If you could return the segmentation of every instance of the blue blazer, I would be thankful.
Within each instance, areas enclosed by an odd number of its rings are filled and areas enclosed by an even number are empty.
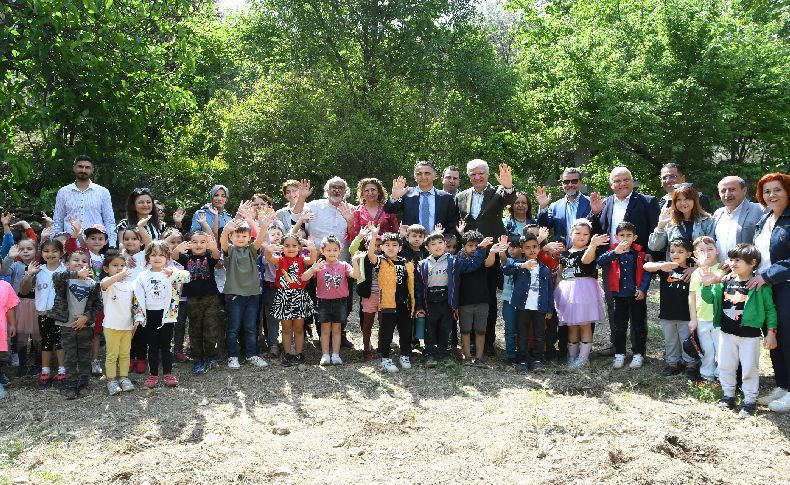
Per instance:
[[[539,211],[537,222],[539,226],[547,227],[554,230],[554,234],[565,237],[568,237],[566,226],[567,199],[563,196],[562,198],[551,203],[548,208]],[[578,199],[578,204],[574,220],[587,217],[591,210],[588,197],[583,194],[579,194]]]
[[[660,212],[658,200],[655,197],[638,193],[634,190],[631,195],[623,220],[630,222],[635,225],[638,238],[636,242],[642,246],[646,246],[649,240],[649,236],[657,225]],[[606,198],[604,207],[600,214],[594,216],[591,211],[588,217],[591,220],[593,228],[593,234],[610,234],[612,213],[613,214],[614,194]]]
[[[401,224],[408,225],[420,223],[420,213],[419,209],[420,197],[420,191],[418,187],[410,187],[405,195],[401,199],[393,200],[390,196],[384,206],[384,211],[388,213],[401,214]],[[442,224],[446,234],[451,233],[456,234],[456,226],[460,218],[458,209],[453,196],[443,190],[435,189],[435,224]],[[432,228],[425,228],[428,233],[434,230]]]

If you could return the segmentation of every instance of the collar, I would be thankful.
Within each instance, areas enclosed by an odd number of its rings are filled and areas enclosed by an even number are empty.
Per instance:
[[[744,198],[740,204],[734,209],[730,211],[725,207],[725,213],[731,216],[734,215],[740,211],[744,206],[748,199]]]
[[[487,184],[481,191],[477,191],[474,187],[470,188],[472,189],[472,193],[473,195],[476,194],[480,196],[483,196],[485,191],[490,187],[490,184]]]
[[[83,190],[78,187],[77,188],[76,181],[69,185],[69,189],[73,191],[82,192],[83,192],[94,189],[97,185],[91,180],[87,188]]]
[[[417,185],[417,189],[420,195],[421,195],[424,193],[428,193],[434,195],[436,194],[436,190],[435,186],[431,186],[430,190],[424,191],[418,186]]]
[[[445,252],[443,255],[436,259],[433,255],[429,255],[428,258],[431,262],[435,263],[439,263],[446,260],[448,256],[449,253]]]
[[[628,203],[634,192],[632,191],[633,192],[629,193],[627,197],[622,200],[620,200],[617,196],[613,194],[614,201],[617,203]]]

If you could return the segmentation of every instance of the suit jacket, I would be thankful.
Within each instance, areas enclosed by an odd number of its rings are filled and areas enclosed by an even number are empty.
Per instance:
[[[483,193],[483,200],[480,212],[476,220],[471,214],[472,196],[474,189],[470,188],[459,193],[456,197],[456,202],[461,219],[466,222],[466,230],[476,230],[480,232],[486,237],[497,237],[508,234],[502,220],[504,208],[514,202],[516,198],[515,188],[508,194],[501,185],[495,187],[489,184]]]
[[[406,194],[400,199],[394,200],[390,197],[386,202],[384,206],[384,212],[396,214],[401,213],[401,224],[409,225],[414,224],[420,224],[420,212],[419,208],[421,192],[418,187],[410,187]],[[435,224],[442,224],[445,230],[445,234],[450,233],[455,233],[455,229],[459,219],[458,209],[452,196],[443,190],[435,189]],[[433,227],[425,229],[429,232],[433,231]]]
[[[566,216],[567,200],[564,196],[560,199],[553,202],[545,209],[539,211],[537,222],[539,226],[547,227],[554,230],[554,234],[560,236],[567,237],[567,225]],[[590,207],[589,198],[583,194],[579,194],[578,199],[578,205],[574,219],[587,217],[590,212]]]
[[[736,243],[747,243],[752,244],[753,242],[757,226],[763,216],[764,210],[759,204],[745,200],[744,201],[737,221],[738,231],[736,235]],[[715,234],[715,226],[718,222],[726,213],[726,207],[721,207],[715,211],[713,215],[714,225],[714,236]]]
[[[630,222],[635,225],[637,236],[637,243],[641,245],[647,245],[649,237],[653,230],[657,225],[660,212],[659,203],[655,197],[638,193],[634,190],[631,195],[623,220]],[[605,199],[605,204],[600,214],[594,215],[591,211],[588,217],[592,222],[594,234],[611,234],[611,221],[615,195],[611,195]]]

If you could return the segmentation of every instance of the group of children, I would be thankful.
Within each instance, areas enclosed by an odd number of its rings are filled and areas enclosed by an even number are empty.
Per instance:
[[[331,235],[315,243],[293,231],[284,233],[272,209],[261,210],[255,225],[237,217],[225,225],[218,242],[211,233],[198,229],[183,241],[179,232],[170,230],[154,241],[146,231],[146,219],[119,234],[120,250],[106,250],[107,232],[101,225],[82,229],[80,221],[72,221],[73,233],[43,237],[40,245],[29,230],[16,243],[9,241],[11,217],[3,214],[4,281],[0,282],[0,352],[7,352],[13,337],[18,355],[27,356],[27,344],[34,344],[40,353],[39,386],[46,387],[56,380],[66,399],[85,395],[91,371],[96,373],[100,334],[107,345],[104,367],[109,395],[134,389],[128,372],[147,372],[145,388],[163,385],[178,386],[173,370],[173,340],[176,333],[176,351],[183,349],[184,325],[188,319],[190,353],[198,375],[217,365],[224,326],[221,309],[228,315],[225,344],[229,368],[238,369],[242,361],[260,368],[269,364],[257,354],[261,303],[267,308],[261,324],[273,353],[277,354],[277,321],[282,329],[283,366],[304,364],[305,319],[316,315],[321,343],[320,365],[341,365],[341,334],[349,313],[351,281],[357,281],[365,361],[372,360],[371,334],[376,315],[379,321],[378,346],[383,371],[399,371],[390,351],[396,328],[399,334],[400,368],[410,369],[413,340],[424,339],[424,366],[448,365],[458,340],[465,364],[483,367],[491,285],[498,285],[492,266],[500,263],[504,277],[501,295],[507,358],[523,372],[543,370],[545,350],[552,351],[558,326],[567,328],[567,364],[574,369],[589,364],[595,322],[603,320],[604,293],[598,280],[598,268],[605,268],[613,303],[615,369],[624,367],[629,323],[632,336],[631,369],[642,366],[647,345],[646,296],[653,272],[660,278],[660,322],[665,338],[666,376],[685,372],[711,381],[719,378],[725,396],[720,405],[733,408],[738,366],[742,368],[744,400],[741,415],[754,414],[757,402],[759,345],[763,327],[767,325],[766,348],[775,347],[776,314],[770,288],[749,283],[761,255],[752,245],[738,244],[729,254],[728,273],[718,266],[715,240],[705,237],[670,241],[668,262],[647,262],[633,225],[625,221],[616,228],[616,242],[607,235],[594,235],[589,220],[575,220],[566,241],[546,242],[547,231],[528,227],[518,241],[504,236],[497,241],[459,225],[460,240],[414,224],[402,234],[379,234],[376,225],[365,227],[349,246],[351,264],[343,261],[344,243]],[[225,283],[218,286],[215,272],[222,267]],[[310,280],[316,281],[314,298],[306,289]],[[0,372],[0,384],[7,385],[7,376]],[[54,352],[58,371],[51,365]]]

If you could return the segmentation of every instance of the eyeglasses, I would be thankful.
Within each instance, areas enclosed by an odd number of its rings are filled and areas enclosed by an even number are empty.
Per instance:
[[[673,189],[688,188],[689,188],[693,187],[693,183],[682,183],[678,184],[674,184],[672,185]]]
[[[139,187],[133,189],[132,194],[138,195],[141,194],[150,194],[151,192],[149,188],[145,187],[139,188]]]
[[[579,183],[580,179],[578,178],[574,179],[563,180],[561,181],[562,185],[568,185],[575,184]]]
[[[661,180],[674,180],[678,178],[678,175],[676,174],[669,174],[661,176]]]
[[[160,213],[165,213],[165,208],[157,208],[157,211]]]

